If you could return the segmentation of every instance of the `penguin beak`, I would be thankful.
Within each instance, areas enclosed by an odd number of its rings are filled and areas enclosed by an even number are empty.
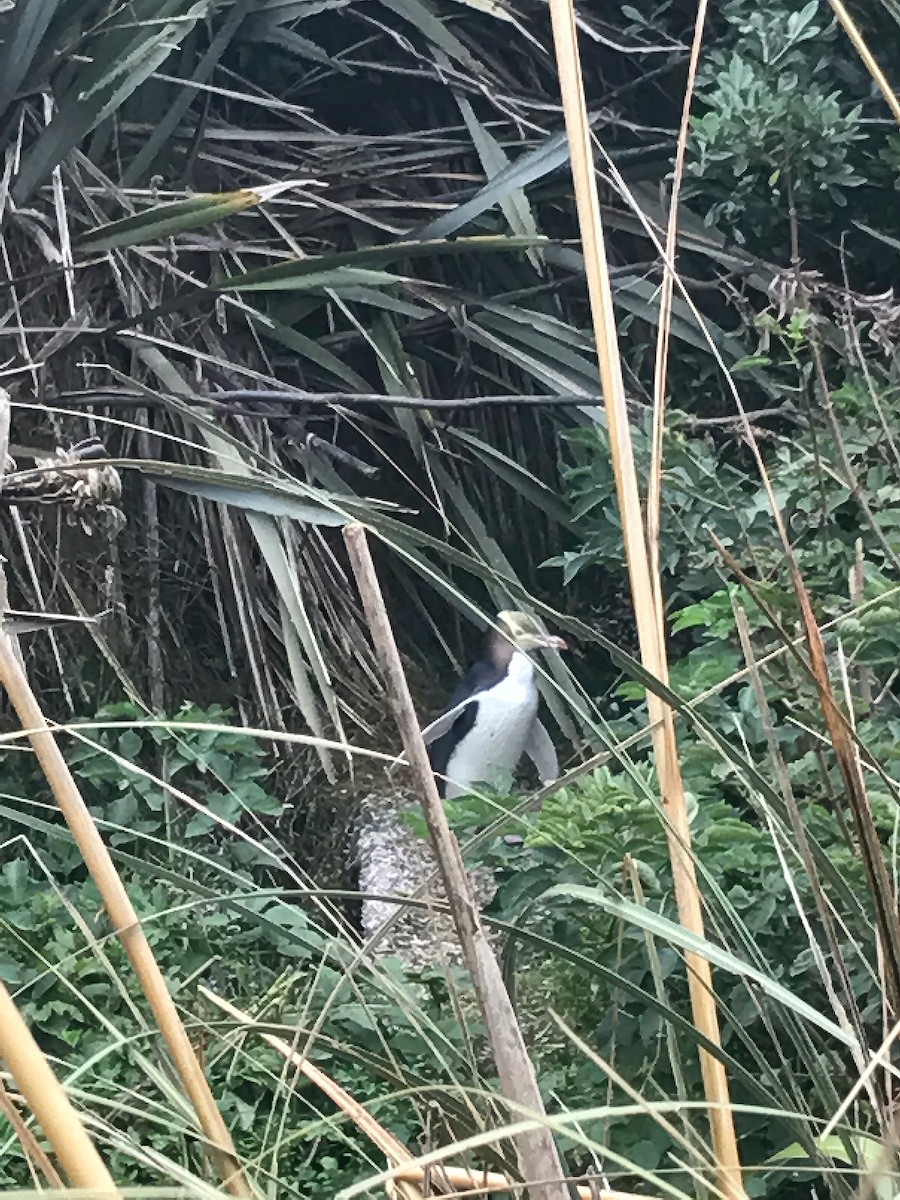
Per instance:
[[[498,623],[503,634],[513,645],[526,652],[544,649],[563,651],[568,649],[568,645],[563,638],[547,633],[540,623],[525,614],[512,611],[505,611],[498,614]]]

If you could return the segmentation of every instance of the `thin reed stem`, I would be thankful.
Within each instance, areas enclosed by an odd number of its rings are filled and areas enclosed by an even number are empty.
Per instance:
[[[108,851],[41,710],[8,633],[0,629],[0,686],[4,687],[31,744],[49,786],[66,821],[136,973],[187,1094],[195,1110],[219,1176],[231,1194],[243,1198],[253,1194],[239,1166],[232,1141],[140,921]],[[5,612],[5,581],[0,580],[2,608]]]
[[[364,526],[354,525],[345,528],[344,536],[366,617],[410,770],[414,778],[461,949],[480,1006],[504,1096],[540,1119],[546,1113],[537,1080],[496,956],[486,936],[458,842],[449,825],[430,764],[366,538]],[[568,1190],[552,1131],[545,1125],[518,1135],[516,1145],[521,1173],[534,1200],[569,1200]]]
[[[550,0],[552,27],[570,154],[614,473],[642,662],[663,683],[669,682],[660,589],[651,568],[631,438],[593,159],[591,136],[586,109],[572,0]],[[691,848],[691,838],[672,709],[649,692],[647,699],[679,916],[684,928],[702,936],[704,928],[701,899]],[[732,1200],[745,1197],[726,1072],[722,1063],[702,1049],[700,1057],[720,1190]],[[721,1043],[712,973],[709,961],[696,954],[685,955],[695,1027],[715,1044]]]

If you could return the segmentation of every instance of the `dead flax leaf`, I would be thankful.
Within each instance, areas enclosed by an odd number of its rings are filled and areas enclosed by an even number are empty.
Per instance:
[[[896,1019],[900,1008],[900,921],[892,895],[892,891],[851,728],[841,713],[830,682],[824,644],[807,589],[791,554],[789,558],[793,584],[798,600],[813,673],[827,730],[844,784],[870,886],[884,967],[885,983],[892,1019]]]

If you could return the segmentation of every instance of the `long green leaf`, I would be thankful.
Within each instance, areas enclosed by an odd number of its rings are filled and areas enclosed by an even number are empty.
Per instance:
[[[742,977],[756,984],[772,998],[844,1045],[853,1048],[859,1046],[854,1036],[770,976],[708,940],[689,931],[679,924],[645,907],[615,896],[602,889],[572,884],[562,884],[549,889],[538,898],[542,904],[557,898],[581,901],[601,908],[612,916],[636,926],[685,950],[703,956],[716,967]]]
[[[365,379],[319,342],[268,314],[250,308],[247,312],[247,318],[252,327],[263,337],[277,343],[302,359],[308,359],[329,376],[341,382],[353,391],[366,392],[368,384]]]
[[[462,97],[457,97],[457,102],[478,154],[488,180],[493,180],[509,168],[509,159],[498,141],[486,127],[479,122],[470,102]],[[513,234],[526,237],[538,237],[538,229],[533,213],[522,188],[514,188],[498,198],[498,202]],[[536,251],[529,251],[529,257],[535,267],[540,266]]]
[[[297,270],[285,264],[283,270],[280,264],[238,277],[239,282],[223,284],[220,280],[214,285],[217,290],[268,291],[299,290],[324,293],[330,291],[342,294],[346,289],[373,288],[404,283],[404,277],[393,273],[361,267],[339,266],[325,270],[315,271]]]
[[[258,193],[244,189],[237,192],[194,196],[188,199],[154,207],[143,212],[103,225],[74,242],[74,248],[83,252],[106,250],[150,243],[192,229],[207,227],[229,216],[247,209],[260,202],[261,198]]]
[[[325,279],[334,272],[336,282],[342,278],[335,273],[343,268],[366,269],[402,260],[443,255],[478,255],[502,252],[516,252],[547,244],[547,239],[514,237],[487,236],[460,239],[396,242],[359,250],[309,257],[237,274],[215,281],[212,286],[219,290],[266,287],[279,284],[290,287],[307,276],[316,275]]]
[[[410,23],[422,33],[426,39],[469,71],[480,74],[481,64],[466,47],[434,12],[426,0],[380,0],[383,6]]]
[[[232,471],[153,461],[124,460],[116,465],[137,471],[158,485],[215,502],[229,505],[250,512],[262,513],[276,517],[286,517],[309,524],[339,527],[346,523],[348,517],[337,510],[303,499],[288,489],[260,477],[242,478]]]
[[[424,239],[447,237],[495,206],[502,203],[510,196],[562,166],[568,161],[568,143],[565,134],[555,134],[533,150],[521,155],[495,176],[469,200],[429,222],[419,231],[418,236]]]
[[[150,177],[153,163],[185,117],[199,92],[197,85],[205,83],[212,75],[238,30],[244,22],[251,0],[237,0],[189,78],[179,90],[178,96],[167,108],[148,139],[126,169],[123,176],[123,185],[128,186]]]
[[[4,113],[16,93],[26,78],[41,42],[58,7],[58,0],[19,0],[11,17],[7,17],[0,60],[0,114]]]
[[[67,93],[59,99],[57,112],[50,124],[24,156],[14,188],[15,202],[22,204],[83,138],[117,110],[166,60],[210,9],[212,0],[198,0],[194,3],[184,3],[177,0],[157,0],[152,4],[132,4],[133,19],[124,26],[129,32],[104,32],[91,42],[92,63],[78,71]]]

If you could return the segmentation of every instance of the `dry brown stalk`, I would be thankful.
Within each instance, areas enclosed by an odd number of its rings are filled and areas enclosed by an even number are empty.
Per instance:
[[[539,1119],[545,1112],[536,1077],[497,959],[484,931],[456,837],[450,829],[436,785],[370,553],[364,528],[356,523],[345,528],[345,540],[392,710],[421,803],[451,914],[484,1020],[503,1094],[509,1100]],[[516,1144],[521,1171],[535,1200],[568,1200],[569,1194],[552,1132],[547,1126],[519,1134]]]
[[[111,1196],[116,1194],[115,1183],[86,1130],[82,1121],[4,985],[0,982],[0,1057],[6,1064],[26,1103],[42,1128],[72,1188],[86,1188]]]
[[[324,1093],[384,1155],[390,1165],[394,1166],[413,1161],[413,1157],[405,1146],[387,1130],[358,1102],[336,1082],[287,1042],[273,1034],[257,1029],[258,1035]],[[255,1028],[257,1023],[252,1016],[201,985],[199,991],[204,997],[243,1025]],[[408,1183],[405,1190],[400,1189],[404,1200],[421,1200],[421,1191]]]
[[[32,1176],[36,1180],[36,1169],[41,1172],[50,1188],[63,1189],[65,1185],[51,1160],[39,1143],[33,1131],[18,1110],[2,1079],[0,1079],[0,1110],[6,1117],[20,1143],[28,1161]]]
[[[652,573],[633,453],[595,174],[591,137],[587,116],[572,0],[550,0],[552,27],[586,269],[598,357],[633,602],[643,665],[665,684],[669,680],[660,589]],[[697,881],[672,710],[654,695],[648,692],[648,707],[667,830],[679,918],[685,928],[702,936],[704,929],[701,898]],[[731,1200],[745,1197],[726,1072],[720,1060],[704,1050],[699,1051],[720,1189]],[[719,1025],[710,963],[699,955],[689,953],[686,958],[694,1024],[713,1044],[720,1045]]]
[[[339,1110],[353,1122],[381,1151],[391,1166],[402,1168],[393,1172],[394,1181],[415,1184],[430,1181],[431,1186],[474,1195],[512,1190],[519,1186],[502,1174],[444,1165],[437,1167],[420,1165],[406,1147],[345,1090],[286,1041],[266,1031],[256,1029],[257,1034],[328,1096]],[[577,1191],[580,1200],[654,1200],[649,1197],[578,1184]],[[199,991],[210,1001],[245,1026],[256,1028],[256,1021],[252,1016],[202,986]]]
[[[17,1137],[28,1159],[33,1173],[35,1168],[39,1169],[50,1187],[62,1189],[65,1185],[52,1162],[38,1142],[32,1130],[20,1114],[2,1079],[0,1079],[0,1109],[6,1117]]]
[[[455,1196],[475,1196],[515,1190],[519,1187],[502,1174],[449,1166],[443,1166],[440,1171],[441,1177],[453,1190]],[[653,1200],[653,1198],[626,1192],[621,1192],[587,1184],[574,1185],[574,1191],[580,1200]],[[434,1178],[434,1169],[413,1163],[394,1173],[394,1179],[423,1182],[429,1177]]]
[[[883,851],[864,780],[858,750],[851,727],[838,706],[830,681],[824,643],[808,592],[795,561],[791,556],[790,563],[793,584],[800,606],[801,616],[810,656],[810,665],[814,678],[825,723],[843,781],[848,802],[855,825],[860,855],[864,863],[875,910],[876,925],[883,968],[882,973],[890,1020],[896,1020],[900,1011],[900,920]]]
[[[886,101],[896,119],[900,123],[900,101],[870,50],[857,25],[841,0],[829,0],[831,7]]]
[[[707,9],[707,0],[699,0],[696,18],[675,158],[665,249],[654,376],[653,428],[651,465],[647,499],[647,537],[651,574],[655,589],[655,603],[660,616],[664,612],[659,567],[659,528],[661,507],[667,373],[676,260],[679,200],[690,129],[690,113],[701,49]]]
[[[56,800],[104,902],[105,907],[132,964],[206,1138],[220,1178],[233,1196],[248,1197],[253,1194],[238,1164],[232,1140],[214,1100],[208,1084],[139,919],[105,845],[37,701],[8,633],[3,628],[0,632],[0,683],[6,690]],[[0,611],[5,611],[5,583],[0,580]]]

